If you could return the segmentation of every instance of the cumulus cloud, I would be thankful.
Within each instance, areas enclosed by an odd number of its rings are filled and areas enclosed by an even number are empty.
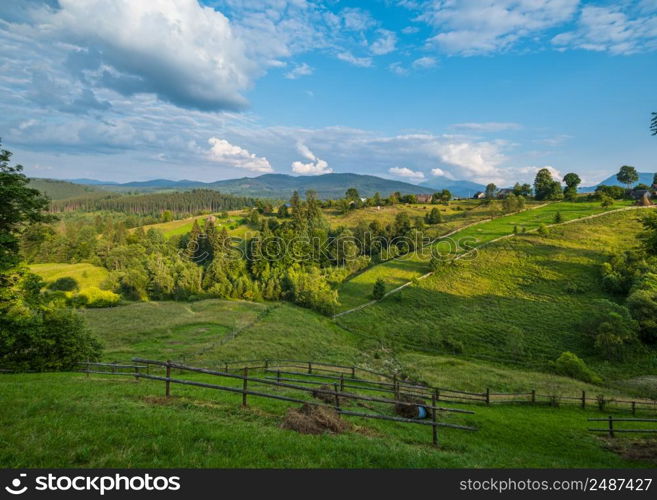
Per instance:
[[[232,144],[226,140],[215,137],[211,137],[207,142],[212,146],[208,152],[208,159],[223,165],[247,170],[260,173],[269,173],[274,171],[266,157],[259,157],[245,149]]]
[[[284,75],[286,79],[296,79],[302,76],[307,76],[313,73],[314,69],[306,63],[301,64],[296,66],[291,70]]]
[[[371,52],[376,55],[384,55],[394,51],[396,46],[397,38],[395,33],[391,31],[383,29],[379,29],[376,33],[380,36],[375,41],[371,43],[370,48]]]
[[[473,55],[490,53],[510,48],[518,41],[559,25],[570,20],[576,12],[579,0],[498,0],[494,2],[487,0],[433,0],[420,18],[440,32],[430,38],[429,43],[450,54]]]
[[[302,175],[316,175],[332,173],[333,171],[328,165],[326,161],[319,159],[304,143],[299,143],[297,146],[297,151],[309,162],[294,161],[291,166],[293,172]]]
[[[129,0],[59,0],[59,10],[45,10],[38,18],[39,30],[42,34],[80,46],[80,50],[91,54],[89,47],[94,47],[93,54],[99,59],[93,63],[96,68],[104,67],[108,76],[102,82],[125,94],[141,92],[155,93],[160,99],[182,106],[206,110],[241,109],[247,104],[241,93],[248,86],[260,70],[255,62],[246,57],[243,42],[234,35],[230,22],[221,12],[202,6],[195,0],[153,0],[146,2],[136,2]]]
[[[371,57],[360,57],[354,56],[350,51],[344,51],[346,52],[341,52],[337,54],[337,58],[343,61],[347,62],[352,65],[362,67],[371,67],[373,62]]]
[[[467,178],[478,181],[482,181],[488,179],[500,180],[503,176],[498,167],[507,159],[502,151],[502,143],[498,142],[478,142],[454,140],[435,146],[436,153],[441,160],[445,163],[456,166],[461,168],[462,175]]]
[[[408,74],[409,73],[408,69],[403,66],[401,62],[392,62],[388,67],[389,71],[399,76],[404,76]]]
[[[581,10],[576,29],[556,35],[552,40],[553,45],[560,49],[573,48],[595,51],[607,51],[613,54],[628,54],[657,49],[657,16],[651,15],[637,15],[634,19],[622,11],[620,6],[586,6]],[[644,8],[640,12],[647,12]]]
[[[434,176],[448,177],[450,178],[452,177],[451,174],[440,168],[434,168],[431,170],[431,174]]]
[[[423,69],[435,67],[437,65],[437,61],[434,57],[425,56],[414,60],[412,64],[414,68],[425,68]]]
[[[424,174],[420,171],[414,171],[406,167],[393,167],[388,169],[388,172],[393,175],[406,178],[417,181],[424,179]]]
[[[545,168],[551,173],[554,180],[561,182],[563,176],[559,170],[550,165],[546,165],[542,166],[530,166],[522,167],[515,169],[516,174],[521,178],[532,182],[539,170]]]

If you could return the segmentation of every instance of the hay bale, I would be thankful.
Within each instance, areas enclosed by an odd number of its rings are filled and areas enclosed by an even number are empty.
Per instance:
[[[295,408],[289,409],[281,426],[282,429],[294,430],[302,434],[325,434],[323,433],[338,434],[346,431],[351,428],[351,424],[342,420],[340,416],[335,409],[313,405],[305,404],[300,408]]]

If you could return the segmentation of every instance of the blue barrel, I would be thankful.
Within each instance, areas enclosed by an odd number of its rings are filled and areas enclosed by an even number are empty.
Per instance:
[[[428,414],[427,409],[423,406],[417,406],[418,413],[416,418],[419,419],[423,419],[428,417]]]

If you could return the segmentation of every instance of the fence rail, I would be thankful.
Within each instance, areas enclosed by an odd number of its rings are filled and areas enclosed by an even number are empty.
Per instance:
[[[218,361],[210,364],[223,373],[242,372],[246,367],[250,370],[261,370],[276,377],[277,382],[302,383],[306,385],[319,385],[339,383],[342,390],[347,389],[356,389],[373,393],[392,394],[398,399],[402,397],[423,399],[427,401],[433,398],[438,402],[450,404],[482,404],[486,405],[513,404],[558,406],[565,405],[576,405],[583,409],[595,408],[601,411],[627,411],[635,415],[639,412],[657,412],[657,400],[619,398],[602,395],[590,396],[585,390],[578,395],[543,394],[533,390],[522,392],[493,392],[488,388],[481,392],[466,391],[443,387],[433,387],[400,379],[394,374],[388,374],[363,367],[304,360],[268,359],[252,359],[233,361]],[[102,363],[104,369],[96,372],[101,373],[123,367],[137,371],[148,370],[149,365],[142,362],[141,367],[124,363]],[[135,358],[132,363],[140,363],[139,358]],[[304,380],[309,378],[317,381]]]
[[[411,403],[405,400],[359,394],[355,392],[347,392],[344,388],[362,389],[361,385],[345,385],[343,375],[339,385],[336,381],[331,389],[320,387],[308,387],[307,383],[312,382],[316,385],[321,382],[299,380],[281,380],[280,375],[277,379],[249,375],[249,370],[264,370],[267,374],[269,363],[252,367],[241,367],[241,374],[190,366],[170,361],[161,361],[136,358],[133,365],[109,363],[83,363],[86,367],[83,372],[88,374],[93,373],[134,376],[138,380],[142,379],[165,382],[165,397],[171,397],[171,384],[177,384],[224,391],[242,395],[242,406],[248,406],[248,396],[265,398],[294,403],[333,408],[338,414],[349,416],[432,426],[432,439],[434,446],[438,444],[438,428],[446,428],[473,431],[478,430],[473,426],[437,421],[437,413],[474,414],[474,411],[438,406],[434,396],[430,405]],[[356,412],[343,407],[347,404],[361,401],[395,405],[412,405],[424,407],[428,420],[380,414]],[[174,370],[180,374],[188,372],[241,381],[241,387],[185,379],[172,376]],[[257,385],[300,392],[306,395],[324,395],[323,401],[332,400],[332,404],[268,392],[263,389],[254,390],[252,385]],[[151,367],[163,369],[165,375],[155,375],[147,371]],[[108,371],[106,367],[133,368],[134,372],[119,371],[115,369]],[[262,363],[262,361],[250,360],[245,363]],[[359,382],[369,382],[362,379],[353,379]]]
[[[586,419],[590,422],[605,422],[608,424],[606,428],[589,428],[588,430],[592,432],[600,432],[607,433],[609,437],[614,438],[616,433],[657,433],[657,428],[651,429],[631,429],[614,427],[615,423],[623,422],[644,423],[657,423],[657,419],[637,418],[616,418],[609,416],[606,418],[592,418]]]

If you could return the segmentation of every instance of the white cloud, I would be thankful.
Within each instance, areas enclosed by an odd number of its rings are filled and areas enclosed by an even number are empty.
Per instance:
[[[450,177],[450,174],[444,170],[440,168],[434,168],[430,171],[433,176]]]
[[[337,54],[337,58],[355,66],[364,67],[371,67],[373,62],[371,57],[358,57],[354,56],[350,51],[344,51],[346,52],[341,52]]]
[[[265,157],[259,157],[243,148],[233,145],[226,140],[215,137],[211,137],[207,142],[212,146],[208,152],[208,159],[223,165],[247,170],[260,173],[268,173],[273,172],[273,168]]]
[[[359,31],[364,31],[376,25],[376,22],[368,12],[362,9],[356,8],[346,8],[341,11],[340,15],[342,19],[343,25],[346,30]]]
[[[414,60],[412,64],[414,68],[425,68],[423,69],[435,67],[437,65],[437,61],[434,57],[424,56],[426,57],[421,57],[415,60]]]
[[[498,181],[504,176],[498,167],[507,159],[501,150],[502,143],[498,142],[479,142],[461,141],[457,139],[443,144],[437,144],[435,148],[437,156],[445,163],[457,166],[461,168],[461,174],[465,177],[477,181],[482,181],[488,179],[492,179]]]
[[[384,55],[394,51],[396,46],[397,38],[395,33],[391,31],[383,29],[376,30],[380,38],[371,43],[370,48],[371,52],[376,55]]]
[[[406,35],[413,34],[419,32],[419,28],[415,26],[407,26],[401,30],[403,34],[408,34]]]
[[[291,166],[293,172],[302,175],[316,175],[332,173],[334,171],[329,167],[327,162],[316,157],[314,153],[303,143],[297,143],[297,150],[303,157],[309,161],[305,163],[298,161],[294,161]]]
[[[451,128],[459,129],[463,129],[481,132],[498,132],[508,130],[516,130],[522,128],[518,123],[508,122],[469,122],[467,123],[460,123],[452,125]]]
[[[429,40],[429,44],[434,44],[447,53],[454,54],[469,55],[490,53],[510,48],[518,41],[570,20],[576,12],[579,0],[497,0],[493,3],[489,0],[432,0],[428,9],[419,18],[436,28],[439,32]]]
[[[388,172],[393,175],[406,178],[417,181],[424,179],[424,174],[420,171],[414,171],[408,168],[404,167],[393,167],[388,169]]]
[[[104,84],[126,94],[141,92],[155,93],[161,99],[183,106],[211,110],[241,108],[247,103],[241,94],[262,69],[246,56],[244,44],[233,32],[230,21],[221,13],[209,7],[203,7],[195,0],[151,0],[145,3],[126,0],[59,0],[60,10],[43,10],[39,16],[39,32],[79,46],[97,61],[92,61],[96,69],[107,68],[101,80]],[[93,46],[93,54],[88,48]]]
[[[393,73],[399,76],[404,76],[408,74],[409,73],[408,69],[403,66],[401,62],[392,62],[388,67],[389,70]]]
[[[314,69],[306,63],[301,64],[296,66],[291,70],[284,75],[286,79],[296,79],[302,76],[307,76],[313,73]]]
[[[632,19],[617,6],[606,7],[592,6],[586,6],[581,11],[576,30],[557,34],[552,40],[553,45],[560,49],[573,48],[594,51],[607,51],[613,54],[628,54],[657,49],[657,16],[638,16]]]

